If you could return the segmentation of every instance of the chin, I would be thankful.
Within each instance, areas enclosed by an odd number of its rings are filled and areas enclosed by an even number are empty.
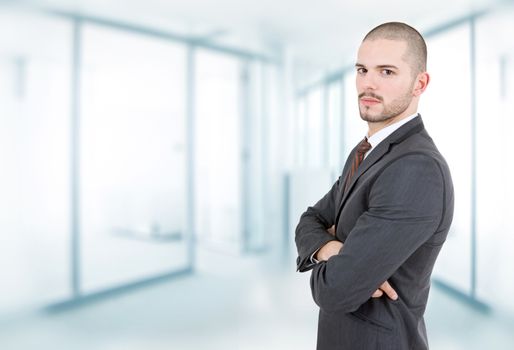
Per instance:
[[[383,120],[383,116],[381,114],[369,113],[369,111],[362,113],[364,112],[360,111],[360,115],[362,120],[369,122],[375,122]]]
[[[361,119],[367,122],[384,122],[394,117],[379,115],[361,114]]]

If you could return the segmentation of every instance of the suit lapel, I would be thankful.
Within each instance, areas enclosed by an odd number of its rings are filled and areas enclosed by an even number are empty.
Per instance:
[[[381,159],[385,154],[389,152],[390,145],[401,142],[412,135],[419,132],[424,129],[424,126],[421,118],[418,113],[418,117],[417,117],[403,125],[376,146],[368,156],[362,162],[351,180],[347,191],[344,193],[344,183],[343,183],[340,196],[341,199],[337,210],[336,223],[338,222],[341,211],[356,182],[370,167]],[[343,173],[345,180],[348,175],[349,168],[344,174]],[[355,153],[355,148],[351,154]],[[352,157],[348,159],[354,159]]]

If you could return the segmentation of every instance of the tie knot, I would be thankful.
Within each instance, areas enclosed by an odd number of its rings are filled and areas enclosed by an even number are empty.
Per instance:
[[[371,144],[368,142],[366,136],[359,144],[357,150],[357,152],[361,155],[363,155],[371,149]]]

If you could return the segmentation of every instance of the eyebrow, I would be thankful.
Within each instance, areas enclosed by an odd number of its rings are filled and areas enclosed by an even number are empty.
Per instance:
[[[389,64],[383,64],[385,65],[380,65],[376,66],[376,68],[383,69],[394,69],[398,70],[400,69],[396,66]],[[355,66],[355,67],[360,68],[365,68],[365,65],[360,63],[356,63]]]

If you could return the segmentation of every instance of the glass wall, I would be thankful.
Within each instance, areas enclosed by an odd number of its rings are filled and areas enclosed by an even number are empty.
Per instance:
[[[477,227],[477,252],[476,256],[477,268],[477,293],[478,297],[494,305],[498,305],[514,313],[514,304],[511,299],[514,289],[513,271],[514,259],[512,252],[514,245],[514,225],[511,219],[513,208],[514,188],[512,181],[514,174],[514,167],[511,160],[514,148],[511,139],[511,134],[514,129],[514,45],[512,39],[514,35],[514,9],[510,7],[476,20],[476,77],[477,169],[476,201],[477,211],[476,223]]]
[[[307,101],[306,129],[307,149],[306,148],[307,156],[307,163],[309,167],[321,167],[325,165],[323,161],[324,159],[324,149],[323,145],[325,141],[323,137],[326,129],[324,124],[325,120],[324,110],[325,106],[324,93],[324,87],[320,86],[309,91],[306,97]]]
[[[243,198],[242,167],[242,149],[241,131],[243,130],[242,113],[244,106],[242,90],[242,62],[237,58],[200,49],[195,56],[195,90],[196,138],[195,153],[196,223],[196,234],[199,242],[231,250],[239,250],[242,244],[243,222],[242,202]]]
[[[192,230],[188,223],[195,219],[197,241],[232,251],[263,251],[271,240],[266,219],[270,213],[276,218],[281,215],[281,191],[270,191],[269,187],[282,189],[282,184],[268,178],[264,174],[282,175],[278,169],[281,163],[273,149],[282,130],[277,128],[283,117],[279,115],[280,69],[257,55],[228,52],[222,48],[204,49],[195,41],[167,39],[168,35],[101,21],[3,8],[0,14],[0,31],[12,34],[0,36],[0,149],[3,165],[0,174],[0,277],[4,283],[0,299],[0,313],[62,302],[180,271],[190,270],[195,248],[186,237]],[[188,211],[191,192],[195,194],[195,216]],[[187,171],[193,158],[195,178],[189,180]],[[191,157],[189,135],[193,135],[195,153]],[[191,114],[195,117],[194,124],[186,123]],[[188,87],[194,87],[190,97]]]
[[[263,211],[264,219],[262,225],[264,240],[264,248],[285,252],[288,241],[287,231],[285,227],[287,222],[287,215],[285,201],[285,187],[284,174],[292,162],[293,153],[289,147],[294,136],[294,129],[289,122],[292,118],[293,94],[293,89],[289,87],[290,82],[288,73],[283,65],[276,65],[266,64],[264,72],[263,85],[264,99],[262,145],[263,159],[262,179],[264,188],[263,197],[264,206]],[[287,260],[287,254],[280,255]]]
[[[2,162],[0,174],[0,277],[3,286],[0,295],[0,313],[61,300],[70,297],[70,241],[69,237],[70,221],[70,132],[71,40],[72,34],[70,22],[61,20],[3,9],[0,13],[0,63],[0,156]]]
[[[467,294],[471,293],[471,261],[471,242],[472,237],[471,216],[472,167],[471,100],[472,84],[471,86],[470,47],[471,40],[469,23],[467,23],[427,39],[427,43],[429,55],[427,69],[430,75],[431,79],[426,91],[421,98],[419,111],[422,115],[425,126],[449,165],[453,180],[455,195],[455,205],[453,222],[446,242],[439,256],[434,272],[435,277]]]
[[[142,35],[124,32],[93,25],[85,25],[82,34],[82,65],[80,111],[80,152],[81,266],[83,289],[87,292],[161,274],[188,266],[184,235],[186,227],[186,150],[185,109],[186,54],[185,47]]]
[[[268,166],[270,157],[269,136],[268,128],[270,121],[269,113],[274,107],[270,104],[268,92],[270,87],[276,84],[276,77],[272,74],[269,66],[258,61],[247,61],[244,68],[244,91],[246,91],[246,108],[243,108],[243,143],[244,151],[243,155],[244,199],[243,207],[244,215],[244,225],[245,249],[251,251],[258,251],[266,248],[269,242],[265,224],[267,217],[266,207],[269,202],[269,181]]]
[[[307,116],[307,103],[305,95],[299,97],[295,105],[296,109],[296,117],[294,120],[294,125],[295,135],[294,142],[294,165],[299,166],[305,166],[307,163],[306,157],[307,153],[307,128],[306,124]]]
[[[344,164],[342,160],[343,156],[343,149],[344,145],[343,141],[342,114],[343,101],[342,82],[340,78],[328,84],[327,89],[328,96],[327,107],[327,113],[328,121],[327,130],[328,138],[327,142],[328,164],[338,177],[342,170]]]
[[[300,166],[319,169],[322,168],[326,169],[337,162],[337,144],[339,141],[337,124],[338,126],[340,122],[341,104],[341,86],[339,81],[335,81],[328,84],[313,87],[299,96],[296,102],[296,115],[294,128],[295,132],[294,162],[296,166]]]

